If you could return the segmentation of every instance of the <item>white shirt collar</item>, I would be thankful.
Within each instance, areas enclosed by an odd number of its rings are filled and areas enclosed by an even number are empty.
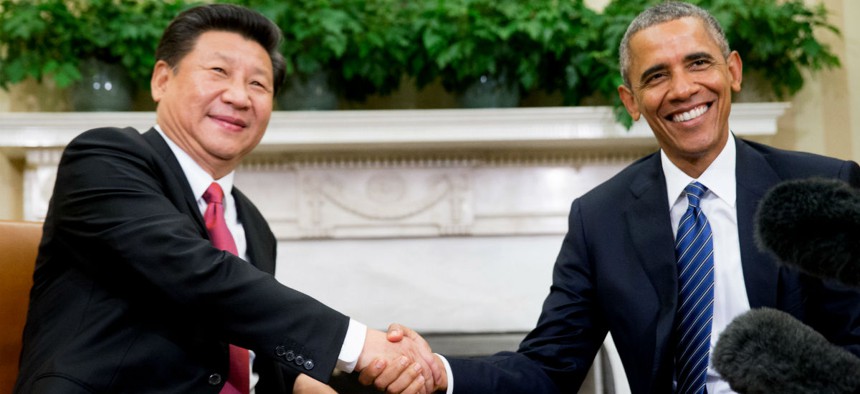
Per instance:
[[[723,150],[698,179],[693,179],[682,171],[669,160],[664,151],[661,150],[661,161],[667,188],[669,208],[671,208],[682,195],[684,189],[692,180],[697,180],[704,185],[717,197],[721,199],[731,207],[735,207],[736,199],[736,148],[734,135],[729,133],[728,140]]]
[[[171,140],[163,131],[157,123],[154,127],[166,142],[179,163],[188,181],[194,196],[198,200],[201,198],[212,182],[217,182],[221,187],[226,197],[230,198],[232,190],[235,171],[231,172],[218,180],[214,180],[212,176],[207,172],[182,149]]]

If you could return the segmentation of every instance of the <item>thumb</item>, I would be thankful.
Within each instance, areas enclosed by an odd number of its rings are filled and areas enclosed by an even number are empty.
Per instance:
[[[400,342],[404,337],[404,327],[397,323],[393,323],[389,325],[387,333],[387,340],[390,342]]]

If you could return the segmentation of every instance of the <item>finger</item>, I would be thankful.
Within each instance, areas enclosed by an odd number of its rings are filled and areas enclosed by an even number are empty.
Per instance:
[[[433,377],[433,384],[436,385],[441,384],[442,378],[446,373],[445,367],[443,362],[441,358],[437,355],[433,353],[433,361],[430,365],[430,371]],[[431,392],[434,391],[431,387]]]
[[[426,386],[426,382],[423,376],[420,376],[412,382],[405,390],[400,392],[405,394],[418,393],[426,393],[428,394],[433,392],[431,391],[427,391]]]
[[[435,383],[435,378],[432,372],[431,365],[422,365],[422,370],[420,371],[422,374],[426,391],[428,393],[432,393]],[[418,359],[419,364],[425,362],[421,359]]]
[[[389,332],[396,325],[395,329],[402,330],[405,336],[415,342],[418,355],[427,365],[427,374],[425,374],[429,385],[431,381],[438,382],[444,373],[444,366],[441,361],[432,350],[430,346],[423,337],[418,334],[413,330],[395,323],[389,326]]]
[[[419,372],[417,372],[412,368],[408,368],[412,362],[407,356],[402,356],[394,360],[392,360],[379,376],[373,381],[373,385],[380,390],[385,390],[400,378],[400,376],[405,375],[404,380],[412,381],[418,376]],[[403,389],[408,385],[402,384],[400,389]]]
[[[388,327],[387,336],[388,341],[393,342],[398,342],[402,340],[404,336],[404,332],[402,326],[396,323],[393,323]]]
[[[362,385],[367,386],[372,385],[378,376],[382,374],[383,371],[387,365],[387,361],[383,359],[375,359],[371,364],[371,365],[361,371],[359,375],[359,381]]]
[[[426,379],[422,374],[423,367],[418,363],[411,363],[394,381],[387,385],[386,390],[389,393],[405,393],[426,392],[425,383]],[[417,380],[421,382],[417,391],[413,388],[411,391],[410,389]]]

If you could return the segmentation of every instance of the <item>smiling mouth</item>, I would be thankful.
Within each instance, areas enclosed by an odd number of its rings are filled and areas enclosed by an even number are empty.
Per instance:
[[[224,116],[214,116],[213,114],[212,118],[222,123],[227,124],[233,127],[238,128],[245,128],[247,125],[243,120]]]
[[[685,122],[690,120],[695,119],[701,116],[707,112],[711,106],[711,104],[704,104],[685,112],[673,115],[667,119],[675,122]]]

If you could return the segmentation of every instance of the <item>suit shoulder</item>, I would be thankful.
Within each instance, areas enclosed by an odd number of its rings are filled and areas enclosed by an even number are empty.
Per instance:
[[[660,162],[659,151],[638,159],[624,168],[616,174],[584,194],[581,198],[586,199],[604,199],[608,196],[619,196],[627,194],[632,189],[642,192],[652,185],[652,181],[662,177]]]
[[[136,129],[129,127],[124,128],[108,127],[89,129],[83,132],[77,136],[68,144],[67,148],[78,149],[83,149],[101,146],[118,148],[129,147],[125,149],[137,149],[142,145],[147,145],[141,133]]]
[[[821,176],[834,176],[846,171],[857,172],[858,168],[856,162],[835,158],[813,153],[781,149],[755,142],[744,140],[743,142],[751,149],[759,154],[785,179]]]

